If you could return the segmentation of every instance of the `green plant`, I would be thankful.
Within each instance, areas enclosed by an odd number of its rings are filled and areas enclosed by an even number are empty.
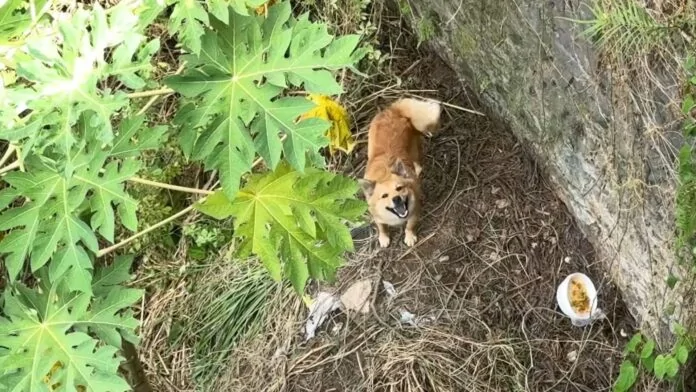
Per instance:
[[[322,165],[323,160],[318,151],[328,143],[325,135],[329,122],[314,118],[298,122],[297,118],[314,107],[313,103],[305,98],[283,95],[286,88],[303,86],[306,92],[320,94],[339,94],[343,90],[329,71],[352,66],[362,55],[362,51],[354,52],[359,40],[358,36],[350,35],[335,40],[328,33],[325,25],[309,22],[308,13],[296,19],[292,17],[290,4],[286,2],[270,8],[268,18],[259,19],[230,14],[230,26],[213,19],[210,25],[215,29],[202,36],[202,54],[185,57],[189,65],[184,75],[168,77],[166,83],[177,92],[190,99],[177,114],[174,122],[181,127],[184,152],[195,160],[201,160],[206,167],[219,170],[224,192],[231,199],[237,192],[242,174],[250,171],[256,154],[260,155],[271,169],[275,168],[283,157],[297,170],[303,171],[308,157],[312,163]],[[283,131],[287,140],[277,135]]]
[[[682,112],[685,117],[683,128],[684,143],[680,150],[678,162],[678,183],[675,212],[677,232],[677,239],[676,248],[681,256],[682,261],[696,267],[696,163],[693,156],[693,145],[696,134],[696,120],[695,116],[696,102],[694,87],[696,87],[696,60],[690,55],[685,63],[685,70],[688,77],[688,89],[682,103]]]
[[[224,241],[226,242],[222,232],[220,228],[199,223],[194,223],[184,227],[183,232],[184,236],[191,238],[197,247],[202,248],[207,246],[218,247],[222,246]]]
[[[696,134],[696,120],[693,115],[696,104],[693,88],[696,84],[696,60],[690,55],[684,65],[688,82],[687,90],[682,103],[682,110],[685,120],[682,127],[684,140],[678,159],[678,185],[676,196],[675,216],[677,233],[675,245],[680,261],[693,269],[696,267],[696,163],[692,157],[693,145],[693,139]],[[647,338],[639,333],[633,336],[627,345],[624,352],[625,358],[621,366],[618,378],[614,386],[614,392],[630,391],[642,371],[649,373],[659,380],[673,380],[687,360],[690,352],[694,349],[694,342],[685,329],[679,325],[675,325],[676,342],[668,353],[657,354],[655,341]],[[674,288],[679,280],[674,276],[670,276],[666,282],[669,288]]]
[[[229,200],[224,192],[216,192],[197,207],[201,211],[220,220],[235,215],[235,234],[244,238],[239,250],[242,256],[257,255],[275,279],[279,279],[284,274],[289,278],[298,293],[302,293],[308,276],[331,280],[341,261],[341,256],[345,251],[354,249],[351,235],[343,229],[344,222],[357,220],[364,212],[364,204],[353,197],[358,188],[355,182],[346,178],[335,176],[317,169],[306,169],[304,174],[282,163],[271,175],[257,175],[250,178],[246,185],[233,200]]]
[[[686,364],[690,351],[694,348],[692,340],[681,326],[676,326],[677,341],[668,353],[657,353],[655,340],[646,337],[639,333],[635,334],[625,347],[624,354],[624,360],[621,365],[619,374],[613,388],[613,392],[626,392],[631,390],[642,372],[649,374],[660,380],[674,380],[682,367]]]
[[[432,18],[428,16],[423,16],[425,17],[420,18],[417,24],[418,40],[419,44],[427,41],[431,39],[435,35],[436,31],[436,26]]]
[[[134,333],[138,323],[129,309],[142,295],[142,290],[125,288],[120,286],[131,278],[128,273],[133,257],[118,257],[111,266],[97,270],[91,288],[91,293],[74,291],[65,275],[51,281],[45,268],[38,272],[39,284],[34,290],[18,283],[13,291],[4,294],[1,300],[4,317],[0,317],[0,365],[1,383],[11,387],[7,390],[57,390],[59,386],[71,390],[79,386],[94,391],[126,391],[130,389],[127,383],[116,374],[122,358],[116,354],[120,350],[122,337],[133,343],[138,342]]]
[[[342,252],[353,248],[346,223],[357,220],[366,206],[352,198],[357,186],[350,180],[312,167],[324,167],[318,151],[329,143],[324,134],[330,123],[317,119],[297,120],[314,105],[307,99],[288,94],[295,88],[308,93],[336,94],[342,91],[331,71],[352,67],[365,53],[356,49],[360,37],[333,38],[323,24],[311,22],[306,14],[295,19],[288,1],[270,7],[267,16],[250,15],[247,8],[258,3],[249,1],[206,1],[207,10],[197,0],[173,1],[170,29],[181,37],[189,54],[182,75],[166,78],[174,90],[159,86],[150,64],[159,47],[158,39],[147,40],[144,32],[165,8],[158,0],[119,3],[105,10],[96,2],[91,5],[12,1],[0,8],[0,60],[5,84],[0,92],[0,141],[5,153],[0,157],[0,230],[5,234],[0,243],[9,282],[3,293],[4,306],[0,312],[0,383],[16,391],[47,389],[127,390],[127,385],[117,374],[121,336],[132,342],[137,324],[127,309],[139,298],[141,292],[123,288],[132,259],[117,256],[109,270],[94,270],[94,262],[193,211],[194,204],[142,230],[138,221],[138,192],[129,193],[128,183],[205,196],[195,205],[210,206],[210,201],[233,200],[227,213],[235,218],[236,235],[247,245],[243,254],[258,254],[274,278],[288,275],[299,292],[310,276],[319,279],[330,277],[341,261]],[[166,183],[136,176],[141,172],[143,155],[162,148],[165,138],[178,141],[185,155],[218,172],[221,188],[218,192]],[[186,97],[175,121],[175,129],[148,123],[153,100],[176,91]],[[121,229],[135,233],[117,243]],[[299,229],[286,224],[303,223]]]
[[[192,300],[184,306],[188,308],[187,317],[180,319],[181,329],[187,333],[179,335],[179,339],[186,339],[193,349],[194,359],[193,376],[200,390],[210,390],[209,384],[227,364],[230,352],[241,340],[258,332],[265,318],[274,316],[266,314],[266,305],[271,295],[277,290],[289,290],[286,284],[278,285],[269,277],[262,266],[256,263],[241,265],[235,263],[231,265],[208,266],[196,281],[200,283],[190,288]]]
[[[686,7],[684,12],[670,15],[662,14],[659,20],[655,15],[660,13],[649,10],[642,4],[635,0],[603,1],[595,1],[590,10],[594,19],[574,22],[589,25],[582,33],[594,41],[600,49],[624,59],[630,59],[637,55],[648,54],[656,50],[677,44],[687,44],[691,41],[690,37],[696,27],[696,15],[690,7]]]

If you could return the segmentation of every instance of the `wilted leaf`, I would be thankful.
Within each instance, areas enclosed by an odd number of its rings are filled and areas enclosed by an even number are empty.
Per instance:
[[[326,96],[315,94],[310,94],[309,99],[318,105],[312,109],[301,117],[302,119],[311,118],[319,118],[330,122],[331,126],[327,132],[327,136],[329,140],[329,150],[332,155],[338,150],[349,153],[354,149],[355,142],[350,131],[349,116],[345,109],[337,102]]]

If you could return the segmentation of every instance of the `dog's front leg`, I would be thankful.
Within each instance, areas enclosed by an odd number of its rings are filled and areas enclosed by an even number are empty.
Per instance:
[[[418,241],[417,236],[415,232],[417,223],[418,223],[418,219],[414,216],[407,220],[405,229],[404,242],[409,247],[413,246]]]
[[[390,244],[389,228],[386,224],[378,223],[377,222],[378,234],[378,240],[381,247],[384,248],[388,247]]]

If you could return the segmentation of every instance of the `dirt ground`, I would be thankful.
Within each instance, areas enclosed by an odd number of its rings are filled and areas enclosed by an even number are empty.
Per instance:
[[[391,64],[393,75],[401,75],[401,86],[381,91],[352,108],[363,131],[376,110],[402,94],[439,99],[446,104],[441,132],[427,141],[424,181],[426,215],[419,228],[419,244],[410,250],[402,242],[403,234],[393,230],[391,248],[379,250],[374,229],[359,234],[358,250],[340,276],[343,288],[361,278],[371,278],[379,289],[382,279],[393,284],[398,294],[389,299],[381,288],[373,298],[375,310],[367,316],[348,319],[342,314],[327,323],[322,334],[307,347],[295,349],[288,360],[293,371],[287,373],[284,388],[290,391],[596,391],[609,390],[621,361],[621,349],[633,331],[633,321],[616,288],[608,281],[600,265],[596,264],[592,247],[577,228],[564,205],[554,196],[541,169],[507,129],[488,118],[467,112],[460,108],[480,109],[451,69],[425,47],[416,50],[407,36],[395,42],[392,36],[382,49],[394,51],[395,61]],[[583,329],[574,327],[557,309],[555,297],[556,286],[571,272],[584,272],[596,282],[607,318]],[[346,162],[348,173],[362,176],[365,160],[365,143],[350,162]],[[408,325],[399,320],[404,309],[415,316],[419,326]]]

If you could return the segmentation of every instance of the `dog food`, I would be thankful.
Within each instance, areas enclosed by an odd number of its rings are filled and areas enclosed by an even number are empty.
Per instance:
[[[580,315],[585,315],[590,312],[590,300],[588,296],[586,288],[582,281],[578,278],[571,278],[569,286],[569,298],[571,306],[576,313]]]

